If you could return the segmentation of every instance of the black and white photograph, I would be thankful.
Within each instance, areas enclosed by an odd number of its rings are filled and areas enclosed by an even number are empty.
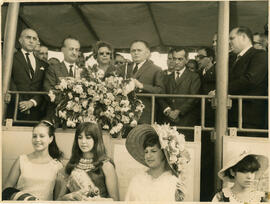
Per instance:
[[[2,1],[1,8],[2,111],[1,141],[2,147],[1,202],[47,202],[52,201],[123,202],[233,202],[237,203],[270,202],[269,181],[269,140],[268,61],[269,1],[89,1],[19,1]]]

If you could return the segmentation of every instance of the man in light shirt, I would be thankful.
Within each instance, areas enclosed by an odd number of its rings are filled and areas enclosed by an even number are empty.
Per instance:
[[[12,70],[10,82],[10,90],[15,91],[42,91],[43,77],[44,79],[45,64],[40,60],[34,56],[33,51],[38,43],[38,36],[37,32],[32,29],[27,28],[22,31],[19,38],[19,42],[22,47],[14,54]],[[43,97],[39,95],[21,94],[19,100],[18,111],[18,115],[17,119],[24,120],[39,120],[41,116],[39,110],[41,102]],[[10,105],[9,103],[8,112],[8,117],[12,117],[14,112],[14,98],[13,96]]]
[[[175,49],[173,53],[173,58],[175,65],[173,74],[164,77],[167,77],[165,87],[165,94],[198,94],[200,89],[201,84],[199,75],[195,72],[191,72],[186,66],[188,60],[186,55],[188,54],[185,50],[180,48],[181,49]],[[196,111],[197,100],[193,98],[161,98],[159,101],[162,108],[164,115],[164,122],[168,122],[172,125],[181,126],[194,126],[198,121],[198,115]],[[183,131],[186,135],[192,135],[191,131]]]

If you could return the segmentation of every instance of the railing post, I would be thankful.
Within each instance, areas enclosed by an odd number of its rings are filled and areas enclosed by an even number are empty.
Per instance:
[[[5,27],[4,40],[3,53],[2,74],[2,123],[4,119],[5,118],[7,105],[5,103],[5,96],[7,92],[9,89],[9,85],[11,74],[13,61],[13,57],[15,45],[15,41],[17,29],[17,25],[19,10],[20,3],[18,2],[14,2],[16,3],[9,3],[8,8],[6,22]]]
[[[223,139],[222,141],[223,136],[227,134],[227,114],[228,80],[228,59],[229,41],[228,43],[229,35],[229,1],[219,1],[219,9],[218,32],[218,43],[216,73],[216,81],[219,83],[216,83],[216,98],[217,102],[216,113],[215,117],[216,117],[215,123],[216,131],[215,155],[215,189],[219,189],[221,186],[221,182],[216,175],[221,168],[222,164],[222,157]]]

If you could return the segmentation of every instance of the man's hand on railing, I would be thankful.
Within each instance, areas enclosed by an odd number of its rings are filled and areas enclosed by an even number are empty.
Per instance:
[[[169,115],[170,119],[176,122],[177,122],[179,118],[180,110],[176,109],[172,111],[170,111]]]
[[[33,102],[29,100],[30,101],[23,101],[19,102],[19,108],[21,112],[24,112],[30,109],[34,106],[34,103]]]
[[[213,90],[209,92],[208,95],[211,96],[215,96],[216,94],[216,90]],[[210,103],[212,99],[208,99],[208,100]]]

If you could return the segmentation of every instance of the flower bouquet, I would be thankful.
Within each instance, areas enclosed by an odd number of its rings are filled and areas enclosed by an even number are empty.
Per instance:
[[[113,137],[115,137],[120,133],[123,128],[130,127],[135,127],[142,113],[144,106],[140,100],[136,96],[134,91],[135,87],[132,80],[125,80],[121,77],[113,75],[103,79],[104,75],[101,70],[94,68],[92,69],[84,68],[81,73],[81,78],[76,78],[66,77],[61,79],[59,84],[55,86],[55,88],[49,91],[50,101],[56,104],[55,116],[63,126],[71,127],[75,128],[78,123],[93,121],[98,122],[104,130],[108,130]]]

